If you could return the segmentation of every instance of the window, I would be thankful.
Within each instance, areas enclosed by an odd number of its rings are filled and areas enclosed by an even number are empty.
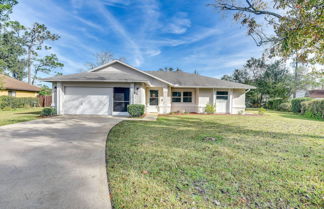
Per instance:
[[[191,103],[192,101],[192,92],[188,92],[184,91],[185,92],[178,91],[180,92],[172,92],[172,102],[177,103],[183,102],[184,103]]]
[[[187,103],[191,103],[192,101],[192,92],[183,92],[183,102]]]
[[[10,90],[9,92],[8,90],[8,96],[16,97],[16,91],[14,91]]]
[[[217,91],[216,94],[216,99],[219,100],[228,100],[228,92],[226,91]]]
[[[127,112],[127,106],[129,105],[130,95],[130,89],[128,88],[114,88],[114,96],[113,94],[114,100],[113,111],[116,112]]]
[[[172,102],[181,102],[181,92],[172,92]]]
[[[159,99],[158,90],[150,90],[150,92],[149,105],[156,106],[154,105],[158,105],[159,101]]]

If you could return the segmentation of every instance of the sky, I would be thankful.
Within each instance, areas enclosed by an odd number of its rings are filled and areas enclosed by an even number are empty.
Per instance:
[[[12,18],[19,21],[26,26],[32,26],[33,22],[43,23],[54,33],[58,34],[62,37],[58,41],[46,43],[52,47],[52,52],[56,53],[61,62],[65,65],[61,72],[67,74],[77,73],[86,69],[85,63],[94,62],[96,52],[108,51],[118,58],[123,57],[127,63],[142,70],[156,70],[166,67],[179,68],[186,72],[198,71],[199,74],[219,78],[225,74],[230,74],[234,69],[239,68],[251,57],[260,57],[264,49],[256,46],[253,40],[246,35],[246,30],[234,21],[230,15],[226,15],[207,5],[214,0],[91,0],[20,0],[19,4],[15,6]]]

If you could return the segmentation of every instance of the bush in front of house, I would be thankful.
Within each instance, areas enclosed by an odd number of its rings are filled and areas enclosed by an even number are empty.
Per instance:
[[[45,108],[41,111],[40,116],[46,117],[49,116],[53,116],[57,114],[57,112],[55,108]]]
[[[324,119],[324,99],[317,99],[319,100],[305,101],[301,103],[302,108],[301,109],[301,113],[305,115],[307,117],[320,119]]]
[[[39,103],[38,98],[28,97],[20,97],[4,96],[0,96],[0,109],[9,108],[18,108],[31,107],[35,107],[39,106]]]
[[[301,113],[301,107],[302,109],[301,103],[305,101],[309,101],[313,99],[311,98],[305,97],[303,98],[296,98],[291,100],[291,111],[295,113]]]
[[[207,104],[205,108],[205,112],[208,114],[214,114],[216,111],[216,106],[215,105]]]
[[[278,110],[283,111],[290,112],[291,110],[291,103],[287,102],[283,103],[282,103],[278,106]]]
[[[287,102],[287,99],[277,98],[276,99],[272,99],[267,102],[266,104],[266,108],[274,110],[279,110],[280,108],[279,109],[280,104]]]
[[[145,105],[139,104],[132,104],[127,106],[127,110],[131,117],[139,117],[143,115],[144,115],[145,111]]]

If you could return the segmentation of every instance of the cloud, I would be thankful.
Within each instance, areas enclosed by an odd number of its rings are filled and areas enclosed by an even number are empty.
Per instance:
[[[191,26],[191,22],[189,18],[187,18],[187,13],[182,12],[178,12],[174,17],[172,17],[170,21],[171,23],[166,26],[164,31],[168,33],[178,34],[182,34],[186,32]]]
[[[94,7],[106,20],[109,26],[118,34],[125,40],[130,47],[129,48],[133,50],[134,58],[135,62],[134,66],[139,66],[142,64],[143,60],[142,52],[141,52],[140,48],[137,43],[133,40],[129,34],[123,26],[114,16],[108,9],[104,7],[104,4],[99,0],[95,0],[97,1],[92,1],[91,3]]]
[[[147,55],[152,57],[155,56],[159,55],[161,52],[161,50],[157,49],[149,49],[151,50],[147,50],[146,53]]]

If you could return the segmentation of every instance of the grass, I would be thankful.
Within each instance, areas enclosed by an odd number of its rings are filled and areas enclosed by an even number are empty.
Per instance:
[[[143,121],[124,121],[113,128],[108,136],[107,147],[107,169],[110,189],[114,208],[241,208],[323,208],[324,193],[324,122],[296,117],[292,114],[273,111],[262,116],[200,115],[164,116],[153,122]],[[204,141],[204,137],[213,137],[217,141]]]
[[[17,123],[27,121],[33,120],[38,118],[42,109],[43,108],[17,108],[19,109],[15,109],[7,111],[0,110],[0,126]]]

